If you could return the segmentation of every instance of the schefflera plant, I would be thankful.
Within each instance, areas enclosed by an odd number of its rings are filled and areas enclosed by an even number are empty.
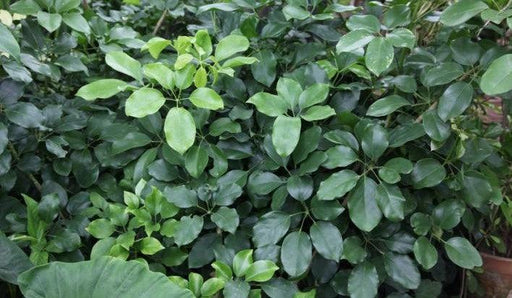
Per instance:
[[[207,86],[213,85],[221,73],[231,76],[235,73],[234,67],[251,64],[259,60],[255,58],[242,56],[231,57],[238,53],[246,51],[249,47],[249,41],[245,36],[232,34],[221,39],[215,47],[215,52],[208,31],[200,30],[193,36],[180,36],[172,41],[157,37],[150,39],[140,50],[149,52],[156,62],[148,63],[144,65],[124,52],[117,51],[107,52],[105,59],[106,64],[113,69],[134,79],[132,82],[109,78],[97,80],[82,87],[78,90],[77,95],[87,100],[103,99],[111,97],[123,91],[130,91],[131,95],[126,99],[125,108],[126,115],[137,118],[141,118],[157,113],[169,102],[172,107],[168,110],[164,124],[165,139],[171,148],[182,155],[194,145],[196,138],[196,124],[193,116],[187,107],[191,104],[197,108],[214,111],[224,109],[224,103],[222,97],[213,89]],[[160,54],[170,46],[176,53],[175,60],[171,62],[165,60],[159,61]],[[198,160],[207,159],[207,152],[199,146],[194,146],[190,151],[203,158]]]

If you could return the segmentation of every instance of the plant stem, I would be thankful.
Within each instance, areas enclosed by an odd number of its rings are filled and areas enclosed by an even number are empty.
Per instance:
[[[167,14],[167,9],[165,9],[159,19],[152,33],[153,35],[157,35],[156,34],[162,25],[165,18]]]
[[[41,192],[42,188],[41,184],[39,182],[31,173],[27,173],[28,178],[32,181],[38,191]],[[8,144],[8,148],[11,153],[15,159],[15,160],[19,160],[20,159],[19,155],[10,141]]]

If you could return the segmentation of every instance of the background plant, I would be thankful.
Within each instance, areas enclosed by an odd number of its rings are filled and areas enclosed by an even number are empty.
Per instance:
[[[4,6],[13,24],[0,25],[3,77],[0,87],[1,116],[0,229],[9,236],[0,238],[9,253],[0,278],[15,284],[17,275],[32,265],[48,264],[23,273],[18,280],[24,293],[42,290],[34,280],[60,267],[72,269],[93,264],[115,265],[120,277],[136,263],[118,260],[136,260],[144,264],[138,272],[148,278],[171,279],[161,285],[190,296],[313,297],[433,296],[458,294],[462,278],[474,282],[471,272],[481,266],[481,259],[470,241],[479,236],[482,221],[503,202],[502,185],[509,175],[508,126],[482,121],[487,95],[500,95],[507,115],[510,83],[508,36],[511,3],[501,1],[403,1],[369,2],[360,7],[322,1],[253,2],[239,1],[216,3],[165,1],[54,2],[22,0]],[[246,267],[268,274],[261,278],[247,277]],[[15,286],[2,284],[13,296],[17,295]],[[146,268],[161,273],[150,277]],[[75,266],[54,261],[77,262]]]

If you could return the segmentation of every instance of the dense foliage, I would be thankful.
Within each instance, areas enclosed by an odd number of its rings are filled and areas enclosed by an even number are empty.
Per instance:
[[[479,290],[474,274],[483,263],[473,243],[483,243],[507,250],[503,238],[484,228],[500,208],[512,224],[512,208],[506,187],[510,177],[511,138],[507,120],[512,84],[512,57],[508,38],[512,21],[511,1],[448,0],[419,0],[367,1],[356,7],[342,1],[297,0],[283,1],[235,0],[228,2],[157,0],[96,1],[64,0],[1,1],[0,15],[0,260],[0,292],[15,297],[22,293],[28,297],[357,297],[437,297]],[[489,119],[495,112],[506,117]]]

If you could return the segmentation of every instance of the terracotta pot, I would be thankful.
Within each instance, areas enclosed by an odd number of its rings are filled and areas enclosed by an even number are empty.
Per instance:
[[[502,298],[512,298],[512,258],[504,258],[484,253],[480,253],[482,257],[484,273],[478,275],[478,279],[485,290],[485,297]]]

